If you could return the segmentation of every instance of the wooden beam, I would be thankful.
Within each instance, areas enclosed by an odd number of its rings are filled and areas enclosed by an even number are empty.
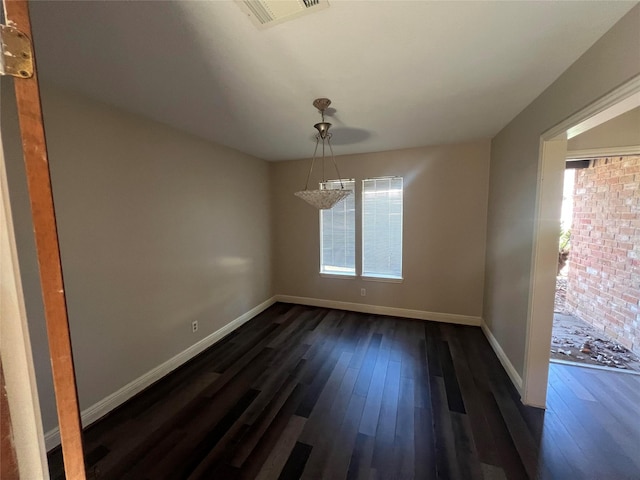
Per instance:
[[[14,81],[26,172],[29,191],[48,337],[56,401],[66,478],[70,480],[82,480],[86,479],[82,442],[82,434],[67,312],[55,215],[38,80],[34,69],[34,76],[27,79],[17,77]],[[27,0],[4,0],[5,19],[31,38],[32,34]]]

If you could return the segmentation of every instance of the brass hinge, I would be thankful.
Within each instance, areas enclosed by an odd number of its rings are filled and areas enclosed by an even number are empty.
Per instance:
[[[33,53],[31,43],[27,35],[10,25],[0,25],[0,75],[9,75],[20,78],[29,78],[33,76],[34,69],[33,64]]]

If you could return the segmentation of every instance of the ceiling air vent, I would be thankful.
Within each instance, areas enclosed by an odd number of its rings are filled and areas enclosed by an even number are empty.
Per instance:
[[[261,29],[265,28],[293,19],[302,15],[314,12],[329,7],[328,0],[236,0],[236,2],[247,16],[249,16],[255,25]]]

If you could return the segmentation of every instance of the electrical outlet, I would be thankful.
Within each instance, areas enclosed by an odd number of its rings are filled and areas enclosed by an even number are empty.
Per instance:
[[[192,322],[192,332],[195,333],[198,329],[198,322],[197,320]]]
[[[366,290],[365,288],[361,288],[361,296],[366,296]]]

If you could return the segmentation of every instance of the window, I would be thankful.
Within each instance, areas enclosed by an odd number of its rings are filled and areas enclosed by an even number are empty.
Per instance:
[[[363,179],[361,201],[358,206],[362,208],[362,269],[361,276],[393,281],[402,279],[403,178],[398,177]],[[356,276],[356,207],[355,180],[343,180],[344,188],[355,192],[331,209],[320,211],[320,274]],[[341,187],[338,180],[327,181],[327,188],[335,189]]]
[[[395,279],[402,279],[402,227],[403,205],[403,179],[399,177],[389,177],[363,180],[362,203],[362,242],[363,246],[362,259],[362,276]]]
[[[320,211],[320,273],[329,274],[355,276],[356,272],[355,265],[355,194],[353,193],[330,209]],[[326,181],[326,188],[335,189],[341,188],[340,181]],[[355,180],[343,180],[344,189],[355,190]]]

